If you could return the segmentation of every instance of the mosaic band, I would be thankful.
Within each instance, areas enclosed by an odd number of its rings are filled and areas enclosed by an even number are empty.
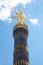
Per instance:
[[[29,65],[29,63],[28,62],[23,60],[18,60],[20,61],[16,61],[14,65]]]
[[[28,50],[27,46],[21,45],[17,44],[19,45],[16,45],[14,49],[16,53],[19,47],[20,50],[21,49],[25,49],[25,51],[29,51]]]

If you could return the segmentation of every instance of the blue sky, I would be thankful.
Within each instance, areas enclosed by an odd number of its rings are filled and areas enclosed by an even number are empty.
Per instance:
[[[11,3],[10,0],[6,1],[7,0],[2,1],[4,0],[0,0],[0,65],[13,65],[13,53],[14,45],[13,32],[13,28],[17,23],[17,21],[16,20],[11,18],[11,17],[15,15],[13,7],[16,6],[17,11],[18,11],[23,8],[24,8],[24,14],[29,18],[24,22],[27,24],[29,33],[28,38],[28,45],[29,57],[30,65],[43,65],[43,0],[38,1],[40,0],[26,0],[28,1],[24,0],[20,1],[21,0],[16,1],[18,0],[14,1],[16,0],[11,0]]]

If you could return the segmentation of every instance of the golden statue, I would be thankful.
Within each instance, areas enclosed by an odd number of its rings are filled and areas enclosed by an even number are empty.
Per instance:
[[[18,13],[14,7],[14,10],[16,14],[16,15],[12,17],[15,18],[16,18],[18,22],[19,23],[23,24],[25,19],[26,19],[26,17],[23,13],[23,10],[20,10]]]

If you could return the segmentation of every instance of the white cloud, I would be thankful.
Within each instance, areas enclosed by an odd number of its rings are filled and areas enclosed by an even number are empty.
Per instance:
[[[31,0],[0,0],[0,20],[5,21],[7,19],[9,19],[7,18],[11,16],[11,8],[13,8],[13,6],[16,6],[21,3],[22,4],[24,5],[28,3],[31,3]],[[11,19],[10,18],[10,20],[11,20]]]
[[[33,1],[31,0],[3,0],[5,1],[1,0],[0,2],[4,4],[5,5],[16,6],[21,3],[21,4],[25,4],[24,5],[28,3],[31,3]]]
[[[11,11],[9,7],[8,8],[4,8],[1,10],[0,11],[0,19],[4,21],[5,20],[11,15]]]
[[[13,22],[12,21],[12,19],[10,18],[8,18],[9,23]]]
[[[2,4],[2,3],[0,0],[0,8]]]
[[[34,18],[31,18],[29,19],[31,23],[35,25],[39,24],[38,19],[36,18],[32,19]]]

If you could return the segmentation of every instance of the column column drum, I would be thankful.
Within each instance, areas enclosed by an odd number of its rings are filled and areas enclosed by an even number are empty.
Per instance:
[[[28,30],[23,27],[20,27],[13,30],[14,43],[14,48],[13,59],[14,57],[13,61],[13,65],[29,65],[29,57],[28,46],[27,42],[28,34]]]

